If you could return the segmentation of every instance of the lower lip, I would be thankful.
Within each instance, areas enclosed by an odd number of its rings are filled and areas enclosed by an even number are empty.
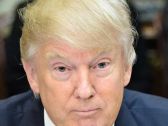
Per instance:
[[[100,109],[92,109],[94,110],[82,111],[74,111],[76,115],[77,114],[79,116],[83,117],[87,117],[92,116],[97,113]]]

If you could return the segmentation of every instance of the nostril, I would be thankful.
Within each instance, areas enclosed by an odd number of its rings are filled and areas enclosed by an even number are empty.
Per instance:
[[[87,87],[80,87],[76,88],[74,92],[74,96],[78,99],[84,99],[82,100],[89,99],[90,99],[94,97],[95,95],[95,90],[91,85]]]
[[[93,98],[94,97],[93,93],[92,95],[90,95],[89,99]]]

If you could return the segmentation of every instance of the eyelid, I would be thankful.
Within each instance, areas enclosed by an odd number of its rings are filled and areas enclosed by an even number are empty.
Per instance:
[[[102,62],[109,62],[110,64],[111,60],[110,58],[101,58],[103,59],[99,59],[97,60],[89,66],[89,68],[93,68],[97,65]]]
[[[52,74],[55,79],[62,81],[68,80],[72,73],[72,67],[65,64],[66,63],[59,62],[57,62],[53,64],[51,68],[52,70]],[[65,67],[65,70],[62,71],[58,69],[61,67]]]
[[[57,62],[50,65],[53,67],[58,66],[65,66],[67,65],[61,62]]]
[[[62,67],[60,66],[67,68],[69,70],[73,69],[71,68],[73,67],[62,62],[58,62],[51,65],[52,68]]]

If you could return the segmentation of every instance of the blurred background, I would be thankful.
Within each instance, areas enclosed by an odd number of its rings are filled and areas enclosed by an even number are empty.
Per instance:
[[[140,36],[137,38],[134,46],[137,54],[137,60],[133,68],[132,77],[130,83],[127,88],[151,94],[154,94],[159,96],[168,97],[168,0],[127,0],[131,10],[132,23],[136,28]],[[19,39],[21,35],[22,22],[19,17],[18,13],[18,9],[23,7],[32,0],[0,0],[0,100],[8,97],[25,91],[29,89],[28,83],[23,69],[21,63],[20,58],[19,43]]]

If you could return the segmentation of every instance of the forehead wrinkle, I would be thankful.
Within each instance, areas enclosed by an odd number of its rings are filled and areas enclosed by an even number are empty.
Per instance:
[[[114,50],[114,48],[112,49],[102,50],[100,49],[96,50],[98,49],[88,50],[79,50],[75,53],[74,52],[72,54],[73,57],[71,60],[71,56],[69,57],[70,52],[69,51],[65,53],[63,52],[65,51],[56,50],[52,50],[48,51],[45,55],[45,58],[48,60],[57,59],[55,58],[60,59],[61,59],[65,61],[66,62],[73,64],[77,64],[75,63],[79,64],[82,60],[83,59],[86,57],[87,57],[87,59],[82,61],[84,62],[82,63],[90,65],[96,60],[102,56],[107,55],[105,54],[111,53],[111,57],[115,57],[116,53],[119,52],[118,47],[117,46]],[[74,59],[74,56],[76,56],[75,61],[72,61],[72,59]],[[118,51],[113,51],[117,49]],[[77,55],[73,55],[75,54],[76,54]]]

